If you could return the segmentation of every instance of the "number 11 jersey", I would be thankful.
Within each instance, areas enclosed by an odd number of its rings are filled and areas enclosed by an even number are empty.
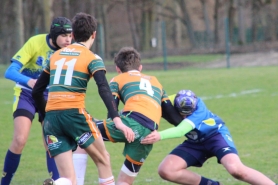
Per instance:
[[[102,59],[97,55],[92,52],[87,48],[83,44],[75,43],[65,48],[59,50],[54,53],[51,57],[49,62],[46,66],[44,70],[45,72],[50,74],[49,94],[46,107],[46,112],[53,110],[62,110],[74,108],[85,108],[85,99],[87,87],[88,82],[94,73],[99,70],[106,70]]]

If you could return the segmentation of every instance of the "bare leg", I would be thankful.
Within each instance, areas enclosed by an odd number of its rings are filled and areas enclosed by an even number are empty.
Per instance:
[[[74,168],[72,157],[72,151],[66,151],[68,152],[61,153],[54,157],[56,163],[60,176],[68,179],[72,182],[72,185],[76,185],[76,178]]]
[[[14,130],[12,142],[7,152],[5,157],[3,170],[3,174],[5,174],[1,179],[0,185],[1,184],[10,184],[11,181],[13,176],[16,172],[19,165],[22,151],[27,141],[29,134],[31,126],[31,120],[28,118],[24,116],[19,116],[14,119]]]
[[[99,177],[103,179],[104,179],[108,178],[112,176],[112,172],[110,162],[110,158],[109,154],[106,150],[102,137],[99,137],[90,145],[85,149],[86,151],[93,160],[98,168]]]
[[[221,159],[221,163],[232,176],[237,179],[248,183],[254,185],[275,185],[275,183],[259,171],[255,170],[244,165],[241,161],[238,155],[234,154],[227,154]]]
[[[28,139],[29,134],[31,126],[31,120],[28,118],[23,116],[19,116],[14,119],[14,130],[13,139],[9,149],[10,149],[10,151],[16,154],[21,154],[24,147]]]
[[[189,185],[199,185],[199,184],[201,180],[201,176],[186,169],[187,167],[187,163],[181,158],[175,155],[171,155],[171,154],[167,156],[166,156],[159,166],[158,172],[161,177],[162,178],[169,181],[180,184]]]

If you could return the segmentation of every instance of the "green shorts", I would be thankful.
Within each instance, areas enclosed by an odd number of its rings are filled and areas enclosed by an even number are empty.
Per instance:
[[[103,121],[105,122],[103,122],[106,132],[106,133],[110,141],[115,142],[124,142],[125,144],[123,154],[126,158],[128,160],[134,164],[140,165],[144,164],[143,163],[146,159],[152,149],[153,145],[152,144],[148,145],[144,145],[139,142],[146,136],[151,133],[151,130],[143,126],[142,125],[131,118],[123,116],[121,116],[121,119],[124,124],[132,129],[135,134],[135,137],[134,142],[128,143],[123,133],[115,127],[113,120],[109,119]]]
[[[69,110],[53,111],[46,112],[43,127],[43,131],[47,146],[51,156],[55,156],[61,153],[71,150],[73,151],[76,150],[78,144],[82,148],[87,148],[90,144],[94,142],[94,140],[101,136],[101,135],[96,125],[92,120],[92,118],[89,114],[85,109],[67,109]]]

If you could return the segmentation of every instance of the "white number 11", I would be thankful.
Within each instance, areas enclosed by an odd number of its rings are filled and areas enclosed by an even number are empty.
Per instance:
[[[55,62],[55,64],[57,67],[55,72],[53,84],[59,84],[61,73],[64,65],[68,66],[67,69],[65,77],[64,85],[71,85],[74,68],[74,64],[75,65],[77,59],[73,59],[67,62],[65,62],[66,60],[66,58],[63,58]]]

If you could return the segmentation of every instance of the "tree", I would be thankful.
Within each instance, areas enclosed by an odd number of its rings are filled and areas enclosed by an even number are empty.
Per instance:
[[[162,6],[165,11],[164,10],[161,14],[162,16],[172,18],[173,20],[178,19],[181,21],[186,28],[187,32],[187,36],[188,36],[192,47],[194,48],[197,46],[194,34],[194,30],[190,17],[186,8],[186,1],[184,0],[175,0],[176,2],[179,6],[181,11],[181,15],[178,15],[178,14],[173,6],[168,5],[168,3],[161,3],[161,1],[159,0],[155,0],[155,3],[160,6]],[[172,5],[173,0],[168,2]]]
[[[14,28],[15,32],[14,36],[15,42],[15,46],[14,44],[15,50],[16,50],[20,49],[24,43],[24,30],[23,17],[23,13],[22,0],[16,0],[15,3],[14,9],[15,17],[15,23]]]
[[[218,29],[219,31],[218,27],[218,23],[219,19],[218,10],[220,6],[220,4],[219,0],[215,0],[214,13],[214,43],[216,46],[219,42],[219,38],[218,34],[219,36]]]
[[[43,25],[43,29],[45,32],[49,32],[49,28],[51,24],[53,17],[52,4],[53,6],[53,0],[42,0],[42,4],[43,8],[42,6],[43,14],[43,20],[44,24]]]
[[[245,5],[245,0],[237,0],[238,14],[238,20],[239,36],[239,43],[241,44],[245,44],[246,39],[245,34],[246,31],[245,26],[245,16],[244,11],[245,13],[244,9]]]
[[[202,9],[204,18],[205,27],[206,31],[205,30],[207,40],[210,45],[211,39],[212,41],[211,37],[212,39],[211,34],[210,23],[209,19],[209,15],[207,11],[207,4],[206,2],[208,1],[204,0],[200,0],[202,5]]]
[[[133,44],[134,48],[139,49],[140,47],[140,42],[139,38],[138,27],[134,19],[134,10],[133,12],[131,8],[131,4],[132,4],[136,3],[132,0],[127,0],[126,3],[126,7],[128,18],[129,25],[132,37]]]
[[[148,51],[150,48],[150,43],[152,36],[152,31],[154,20],[154,3],[151,1],[147,0],[143,0],[142,2],[142,6],[141,10],[142,12],[141,25],[142,34],[141,36],[142,44],[140,49],[144,51]]]

